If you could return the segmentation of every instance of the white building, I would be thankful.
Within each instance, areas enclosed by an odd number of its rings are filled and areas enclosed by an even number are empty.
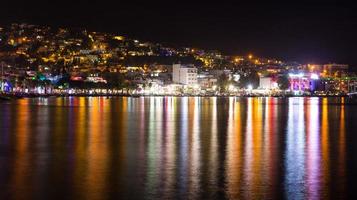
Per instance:
[[[207,89],[211,88],[216,85],[218,80],[214,77],[215,76],[207,73],[202,73],[197,75],[197,81],[201,88],[203,89]]]
[[[259,86],[260,89],[274,89],[278,88],[278,84],[277,84],[276,80],[275,80],[271,77],[260,77]]]
[[[196,85],[197,83],[197,68],[196,68],[192,65],[188,65],[174,64],[173,67],[173,83],[182,84],[190,86]]]

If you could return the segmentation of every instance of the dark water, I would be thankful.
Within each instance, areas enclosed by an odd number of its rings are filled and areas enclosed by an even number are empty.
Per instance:
[[[356,197],[357,143],[357,105],[340,105],[348,99],[306,98],[243,98],[154,97],[150,98],[70,98],[26,99],[0,103],[0,199],[286,199],[343,199]]]

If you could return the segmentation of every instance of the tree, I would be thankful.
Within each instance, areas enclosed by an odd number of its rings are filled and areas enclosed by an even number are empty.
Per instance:
[[[288,75],[282,75],[284,76],[280,76],[277,81],[278,85],[281,90],[287,90],[289,88],[290,84],[289,80],[287,76]]]
[[[222,74],[219,76],[217,81],[220,92],[226,92],[229,84],[230,83],[229,78],[224,72],[223,74]]]
[[[68,73],[64,73],[62,77],[57,83],[56,85],[59,86],[65,86],[67,85],[68,87],[70,80],[70,75]]]
[[[107,85],[108,89],[114,89],[112,88],[120,89],[124,87],[125,85],[125,76],[124,78],[123,74],[110,72],[106,72],[104,73],[103,74],[103,78],[107,81]]]
[[[250,85],[254,88],[257,88],[259,84],[259,76],[256,71],[251,71],[246,74],[246,76],[242,75],[239,80],[239,85],[241,88],[245,88],[249,85]]]

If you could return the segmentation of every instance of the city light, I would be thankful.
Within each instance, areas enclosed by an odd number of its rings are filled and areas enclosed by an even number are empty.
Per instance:
[[[313,73],[314,74],[311,74],[310,78],[314,80],[318,80],[319,78],[319,76],[318,75]]]
[[[247,86],[247,88],[248,90],[252,90],[253,88],[253,86],[251,84]]]
[[[25,24],[14,24],[7,28],[1,28],[3,36],[1,40],[14,48],[9,48],[2,55],[11,56],[1,61],[2,81],[11,83],[11,87],[1,87],[1,92],[17,96],[86,95],[130,95],[134,94],[147,95],[177,95],[184,96],[199,95],[215,96],[228,95],[245,96],[248,89],[250,95],[278,96],[293,95],[293,90],[298,90],[307,95],[333,94],[346,95],[357,91],[357,77],[349,72],[347,64],[309,64],[285,62],[274,58],[267,58],[255,56],[251,53],[245,55],[225,55],[221,52],[189,47],[185,48],[175,48],[156,43],[128,38],[124,36],[101,32],[83,31],[83,38],[73,38],[69,29],[62,29],[53,35],[49,35],[50,27],[37,27]],[[14,62],[20,57],[26,57],[27,67],[17,69],[18,63]],[[178,62],[169,65],[163,62],[168,57],[178,57]],[[193,57],[192,63],[180,64],[180,58]],[[30,52],[28,46],[38,46],[38,52]],[[195,65],[196,61],[201,61],[203,66]],[[229,79],[220,79],[223,74]],[[143,61],[143,57],[151,57]],[[327,89],[339,91],[323,91]],[[18,36],[15,32],[23,33]],[[58,67],[59,63],[64,68]],[[42,34],[30,34],[34,32]],[[257,86],[253,91],[253,85]],[[349,79],[348,83],[343,81]],[[347,77],[338,77],[342,75]]]
[[[234,85],[230,84],[228,87],[229,92],[230,91],[234,91],[235,89]]]
[[[0,6],[0,133],[0,199],[153,199],[248,199],[354,199],[357,167],[357,50],[357,7],[343,4],[295,2],[242,3],[238,1],[226,3],[152,1],[128,2],[115,0],[94,2],[86,1],[61,1],[57,3],[41,3],[28,0],[24,2],[2,0]]]
[[[289,73],[289,77],[296,77],[300,78],[304,77],[304,73],[300,73],[296,74],[292,73]]]

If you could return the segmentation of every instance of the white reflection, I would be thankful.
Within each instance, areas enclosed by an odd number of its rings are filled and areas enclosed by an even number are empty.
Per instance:
[[[160,132],[157,131],[161,130],[161,129],[158,124],[159,124],[159,116],[160,110],[155,110],[160,108],[157,108],[157,103],[158,99],[156,97],[150,98],[150,110],[149,121],[148,142],[147,157],[148,161],[147,165],[148,169],[147,176],[147,192],[152,195],[157,193],[156,192],[158,191],[156,191],[159,179],[159,174],[157,173],[161,170],[157,169],[159,166],[159,154],[157,153],[161,152],[160,146],[161,147],[160,141],[161,142]]]
[[[193,110],[193,117],[192,121],[193,123],[191,128],[190,149],[190,195],[191,193],[190,198],[197,198],[198,193],[200,185],[200,169],[201,165],[200,158],[200,153],[201,149],[200,144],[201,143],[200,138],[200,106],[201,102],[199,97],[194,97],[190,102],[190,112]],[[191,121],[191,116],[189,117],[190,121]],[[193,109],[192,108],[192,104],[194,105]]]
[[[210,149],[209,154],[210,152],[209,162],[210,170],[210,180],[216,180],[217,175],[218,171],[218,152],[217,125],[217,97],[213,97],[210,99],[212,103],[211,106],[211,126]]]
[[[290,98],[289,100],[287,134],[286,143],[285,164],[286,168],[285,181],[286,195],[287,199],[303,199],[305,190],[303,182],[304,182],[305,170],[305,136],[304,113],[304,98]]]
[[[170,195],[172,195],[170,192],[174,186],[175,182],[176,170],[172,170],[175,168],[176,164],[175,162],[176,158],[176,137],[175,139],[176,133],[176,127],[175,129],[176,121],[175,116],[176,112],[175,107],[176,109],[176,102],[173,100],[176,100],[176,97],[166,97],[166,119],[164,119],[166,122],[166,132],[164,132],[165,136],[164,146],[165,151],[164,153],[165,157],[164,162],[164,166],[163,168],[165,176],[164,187],[164,194],[163,199],[169,199],[174,198]]]
[[[180,178],[179,182],[181,190],[180,192],[185,193],[186,193],[187,184],[188,180],[187,179],[189,175],[188,174],[187,166],[188,146],[188,131],[189,133],[188,126],[188,97],[184,97],[182,98],[181,99],[181,106],[180,104],[181,110],[181,117],[180,121],[182,124],[182,128],[179,133],[180,146],[179,147],[179,175],[178,175]]]

